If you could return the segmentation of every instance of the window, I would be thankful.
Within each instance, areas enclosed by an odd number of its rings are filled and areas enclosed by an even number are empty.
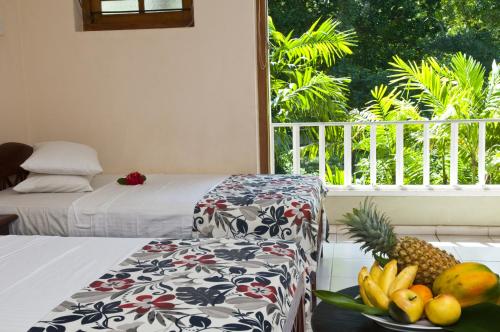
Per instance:
[[[189,27],[194,26],[193,4],[193,0],[81,0],[84,26],[84,30],[88,31],[97,30],[143,29],[156,28]]]

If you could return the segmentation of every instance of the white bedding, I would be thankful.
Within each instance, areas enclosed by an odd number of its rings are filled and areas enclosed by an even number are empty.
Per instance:
[[[207,192],[226,178],[226,176],[202,175],[169,175],[159,174],[149,176],[145,184],[136,186],[124,186],[113,182],[77,199],[70,207],[68,218],[68,229],[70,236],[138,237],[158,237],[191,238],[194,208],[197,201],[201,199]]]
[[[111,267],[119,263],[151,239],[70,238],[31,236],[27,237],[19,236],[0,237],[0,304],[0,332],[25,332],[34,324],[60,303],[107,271]]]
[[[0,214],[13,213],[20,215],[19,221],[11,224],[11,234],[34,235],[81,236],[118,237],[163,237],[182,238],[191,237],[191,230],[194,205],[207,192],[227,177],[219,175],[149,175],[145,184],[141,186],[123,186],[116,184],[117,175],[99,175],[92,182],[95,191],[90,193],[28,194],[18,194],[10,189],[0,192]]]
[[[10,230],[11,234],[31,235],[45,235],[68,236],[68,211],[72,203],[79,198],[87,194],[85,193],[36,193],[24,194],[18,193],[11,189],[0,191],[0,214],[16,214],[20,217],[18,221],[10,225]],[[118,177],[111,175],[97,175],[92,182],[92,188],[97,189],[113,181]]]

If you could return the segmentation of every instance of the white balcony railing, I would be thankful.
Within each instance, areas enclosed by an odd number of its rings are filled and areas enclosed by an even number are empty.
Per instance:
[[[292,128],[292,174],[301,174],[301,128],[308,127],[317,127],[319,139],[318,144],[319,177],[325,181],[326,162],[325,153],[325,128],[330,127],[343,127],[344,133],[344,185],[330,185],[329,187],[342,190],[363,192],[368,191],[386,191],[417,190],[421,191],[456,190],[470,189],[477,192],[493,191],[500,194],[500,184],[486,184],[486,124],[500,122],[500,119],[474,119],[472,120],[442,120],[408,121],[345,122],[284,123],[272,123],[270,127],[271,132],[270,139],[270,157],[271,173],[275,174],[275,132],[277,128]],[[459,130],[461,125],[478,124],[477,182],[475,185],[464,185],[459,183],[458,176]],[[450,125],[449,184],[436,185],[431,183],[430,146],[431,134],[430,125]],[[405,127],[410,125],[422,125],[423,158],[422,173],[423,180],[421,185],[407,185],[403,184],[405,171],[404,162],[404,135]],[[387,185],[377,184],[377,126],[395,125],[396,129],[395,146],[395,184]],[[352,164],[352,149],[353,143],[352,132],[353,126],[368,126],[370,130],[369,171],[370,185],[361,185],[353,183]]]

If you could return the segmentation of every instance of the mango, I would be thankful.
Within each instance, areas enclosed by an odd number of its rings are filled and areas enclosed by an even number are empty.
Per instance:
[[[433,291],[434,295],[447,294],[454,296],[459,302],[462,308],[480,303],[489,302],[495,303],[500,300],[500,287],[499,276],[491,271],[488,267],[482,264],[473,262],[466,262],[454,266],[446,270],[437,277],[433,284]]]

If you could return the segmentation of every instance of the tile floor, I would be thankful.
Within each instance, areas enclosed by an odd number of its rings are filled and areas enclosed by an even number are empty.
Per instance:
[[[363,265],[370,266],[373,260],[369,254],[367,255],[361,252],[359,244],[356,244],[344,235],[340,234],[336,236],[330,236],[330,243],[323,244],[323,256],[318,271],[318,289],[328,289],[334,291],[351,286],[355,285],[359,270]],[[437,246],[452,253],[455,257],[461,261],[478,261],[488,266],[497,273],[500,273],[500,237],[476,236],[421,235],[420,235],[415,236],[431,242]]]

